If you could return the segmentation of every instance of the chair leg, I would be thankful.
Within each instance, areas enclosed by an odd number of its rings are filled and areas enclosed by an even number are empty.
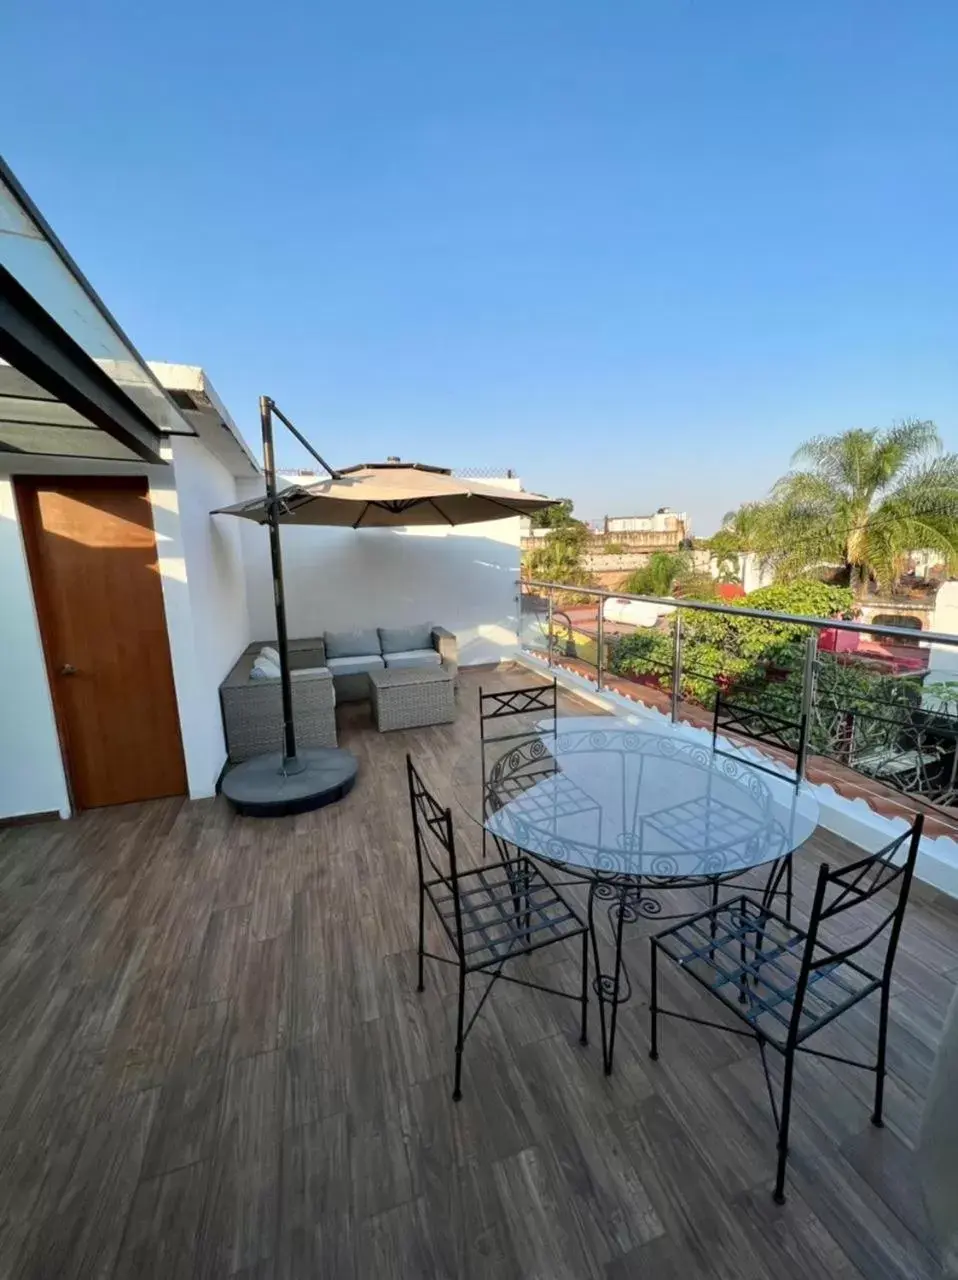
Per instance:
[[[581,1018],[580,1041],[582,1045],[588,1045],[588,976],[589,966],[588,959],[589,935],[586,930],[582,935],[582,964],[581,987]]]
[[[795,1050],[791,1048],[786,1051],[781,1114],[779,1127],[777,1173],[774,1194],[774,1201],[780,1205],[785,1203],[784,1191],[788,1153],[788,1143],[792,1086]]]
[[[713,913],[718,906],[719,898],[719,883],[717,879],[712,881],[710,906]],[[717,926],[714,914],[710,921],[710,934],[713,944],[716,936]],[[709,954],[710,961],[714,960],[714,947],[711,947]]]
[[[424,890],[420,886],[419,899],[418,938],[418,975],[417,992],[424,992]]]
[[[792,856],[790,852],[786,857],[786,919],[790,924],[792,920],[793,894],[793,873]]]
[[[464,1026],[465,992],[465,968],[460,964],[459,971],[458,1000],[457,1027],[455,1059],[455,1079],[454,1083],[453,1100],[457,1101],[461,1100],[461,1077],[464,1042],[463,1038]]]
[[[886,1046],[890,990],[888,982],[882,985],[879,1024],[878,1053],[876,1069],[876,1085],[874,1107],[871,1119],[873,1124],[879,1127],[883,1127],[883,1103],[885,1068]]]
[[[615,929],[615,951],[614,968],[611,987],[608,1043],[604,1048],[604,1071],[606,1076],[611,1076],[616,1035],[618,1010],[623,967],[622,949],[628,887],[625,883],[619,887],[618,902],[618,910]]]
[[[654,939],[651,939],[650,978],[651,987],[650,1008],[650,1048],[649,1055],[651,1059],[657,1060],[658,1056],[657,1031],[658,1023],[657,982],[657,947]]]

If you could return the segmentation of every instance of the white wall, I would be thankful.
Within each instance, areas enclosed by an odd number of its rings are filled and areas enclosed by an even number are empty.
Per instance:
[[[484,524],[389,530],[359,530],[284,526],[282,540],[288,623],[291,638],[307,638],[329,630],[374,626],[402,626],[427,621],[447,627],[458,635],[460,662],[465,665],[496,661],[516,650],[516,584],[520,566],[519,517]],[[247,598],[253,640],[276,637],[267,530],[248,521],[240,521],[247,573]],[[253,497],[263,489],[255,483],[240,481],[239,498]],[[495,480],[497,486],[519,489],[519,481]],[[219,516],[216,521],[229,522],[233,517]]]
[[[2,658],[2,697],[0,701],[0,818],[51,812],[69,815],[69,802],[30,583],[10,479],[0,476],[0,654]]]
[[[174,663],[190,793],[193,798],[212,795],[226,759],[218,687],[250,640],[240,522],[234,518],[213,518],[211,510],[237,501],[236,481],[227,469],[195,438],[177,437],[172,440],[174,490],[168,476],[164,493],[151,486],[170,634],[178,632]],[[159,542],[159,524],[166,526],[171,499],[178,517],[171,544]],[[185,580],[186,600],[181,601],[173,583]]]
[[[958,582],[950,581],[942,584],[936,595],[934,607],[929,624],[929,629],[940,634],[958,635]],[[936,670],[947,673],[955,672],[958,679],[958,648],[952,646],[932,644],[929,656],[929,665]]]

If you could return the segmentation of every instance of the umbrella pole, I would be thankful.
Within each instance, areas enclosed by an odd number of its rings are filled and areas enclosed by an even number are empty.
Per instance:
[[[260,396],[260,407],[269,532],[277,635],[277,645],[280,661],[283,725],[283,759],[282,768],[284,773],[298,773],[304,767],[297,758],[289,661],[282,558],[277,503],[277,492],[272,421],[273,402],[268,396]]]

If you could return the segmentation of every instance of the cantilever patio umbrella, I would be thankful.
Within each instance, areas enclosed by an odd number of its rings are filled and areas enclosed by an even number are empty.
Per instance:
[[[307,485],[292,484],[276,495],[278,523],[360,528],[460,524],[490,520],[531,513],[553,504],[554,500],[532,494],[512,491],[454,476],[445,468],[392,460],[380,463],[365,463],[339,470],[327,478]],[[264,496],[221,509],[221,513],[233,514],[263,524],[269,524],[271,500]]]
[[[557,500],[454,477],[448,469],[392,460],[333,470],[267,396],[260,399],[266,495],[218,509],[211,514],[228,514],[269,526],[284,725],[284,751],[254,758],[235,767],[224,778],[223,789],[240,811],[261,817],[308,810],[343,797],[352,786],[356,773],[356,759],[343,749],[313,749],[296,752],[279,526],[292,524],[368,528],[466,524],[528,514],[555,504]],[[328,478],[308,484],[292,484],[278,492],[274,460],[272,419],[275,414],[328,473]]]

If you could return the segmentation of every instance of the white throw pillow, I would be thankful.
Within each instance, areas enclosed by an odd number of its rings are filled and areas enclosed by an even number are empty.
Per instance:
[[[256,658],[250,673],[250,679],[255,680],[276,679],[280,679],[281,674],[280,666],[261,655]]]
[[[267,646],[263,646],[259,652],[258,656],[267,659],[278,667],[280,664],[280,657],[278,651],[273,647]]]

